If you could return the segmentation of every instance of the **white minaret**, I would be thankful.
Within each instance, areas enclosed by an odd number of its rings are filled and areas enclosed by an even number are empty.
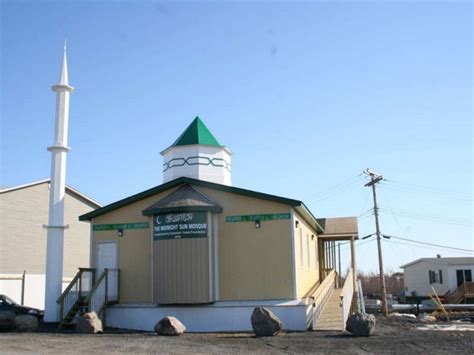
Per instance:
[[[59,83],[53,86],[52,89],[56,94],[56,112],[54,142],[48,149],[52,154],[49,207],[49,218],[47,228],[46,278],[45,285],[45,311],[44,320],[47,322],[55,322],[59,321],[59,308],[56,302],[62,291],[64,230],[69,226],[64,225],[64,205],[66,170],[66,160],[67,154],[70,149],[67,145],[68,122],[69,110],[69,96],[75,89],[68,84],[68,77],[66,51],[66,44],[65,42],[62,66],[60,76]]]

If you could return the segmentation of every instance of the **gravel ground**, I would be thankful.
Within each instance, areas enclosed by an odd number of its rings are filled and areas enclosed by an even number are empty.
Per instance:
[[[470,331],[461,332],[449,331],[423,331],[415,329],[422,324],[416,320],[377,317],[376,335],[368,338],[356,338],[346,333],[336,332],[305,332],[283,333],[274,337],[257,338],[252,334],[246,333],[224,334],[207,334],[187,333],[179,337],[165,337],[146,332],[130,332],[110,330],[98,335],[87,335],[58,331],[54,328],[43,327],[40,331],[32,333],[0,333],[0,353],[63,353],[67,352],[76,353],[148,353],[152,352],[169,353],[223,353],[234,352],[257,353],[355,353],[359,354],[374,353],[419,353],[424,354],[443,353],[474,354],[474,332]]]

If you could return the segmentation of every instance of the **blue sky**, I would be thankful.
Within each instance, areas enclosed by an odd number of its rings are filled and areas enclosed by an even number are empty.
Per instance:
[[[359,175],[367,166],[380,172],[388,179],[378,189],[382,230],[385,234],[461,248],[474,249],[472,229],[473,156],[472,55],[473,6],[470,1],[421,2],[401,1],[223,2],[93,1],[1,1],[1,186],[11,186],[49,177],[50,155],[45,148],[52,143],[55,99],[50,87],[58,81],[63,39],[68,38],[69,78],[76,90],[71,99],[69,143],[73,150],[68,156],[67,183],[105,204],[162,183],[160,151],[169,146],[197,114],[201,117],[220,142],[233,150],[233,185],[304,200],[317,217],[359,216],[371,207],[370,192]],[[393,269],[418,257],[463,255],[392,239],[383,241],[386,268]],[[377,270],[375,242],[361,241],[357,251],[358,265],[365,270]],[[374,232],[374,219],[362,214],[359,224],[360,236]]]

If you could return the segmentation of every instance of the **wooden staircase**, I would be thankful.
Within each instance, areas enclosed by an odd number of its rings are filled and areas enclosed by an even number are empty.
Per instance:
[[[102,320],[105,327],[106,319],[106,309],[109,304],[118,302],[118,291],[112,294],[116,295],[115,299],[110,299],[110,290],[108,290],[108,282],[110,271],[106,268],[99,277],[95,281],[95,269],[85,268],[80,268],[76,275],[57,301],[60,306],[60,328],[69,328],[75,326],[80,315],[89,312],[95,312]],[[118,279],[119,275],[118,268],[111,273]]]
[[[341,309],[340,302],[341,288],[337,289],[333,289],[332,293],[329,298],[324,307],[317,321],[316,330],[333,330],[340,331],[342,327],[343,323],[343,317]]]
[[[447,296],[447,300],[449,304],[459,304],[465,302],[466,302],[466,300],[470,298],[474,298],[474,282],[464,282],[464,283],[460,285],[457,289],[452,292],[448,291],[446,295],[444,296]]]
[[[88,311],[88,306],[86,302],[85,303],[86,297],[82,296],[74,303],[74,304],[64,317],[61,322],[60,325],[61,328],[67,328],[75,326],[76,320],[76,318],[84,313]]]

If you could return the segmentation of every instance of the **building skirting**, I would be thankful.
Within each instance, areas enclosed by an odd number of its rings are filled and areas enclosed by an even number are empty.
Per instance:
[[[313,306],[297,300],[271,301],[222,302],[208,305],[176,306],[158,306],[154,304],[118,304],[107,309],[107,326],[126,329],[153,331],[156,323],[165,316],[172,316],[178,318],[186,327],[187,332],[245,332],[252,331],[251,315],[255,307],[262,306],[269,308],[282,322],[284,330],[293,331],[305,331],[311,323],[312,311]]]

